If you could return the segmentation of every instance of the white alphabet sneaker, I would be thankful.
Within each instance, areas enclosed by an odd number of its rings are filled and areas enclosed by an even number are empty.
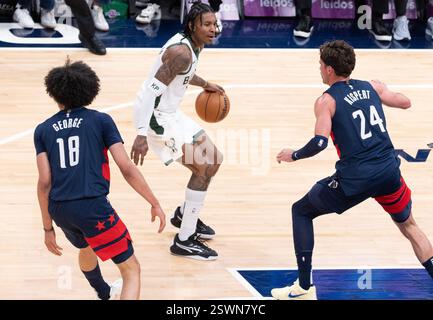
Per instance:
[[[150,23],[153,20],[160,20],[161,18],[161,10],[159,5],[155,4],[149,3],[140,13],[136,18],[136,22],[146,24]]]
[[[432,41],[433,39],[433,17],[430,17],[427,22],[426,29],[426,34],[431,37]]]
[[[56,21],[54,15],[54,10],[48,11],[45,10],[41,8],[41,25],[46,28],[51,29],[55,29],[56,27]]]
[[[299,284],[297,279],[292,286],[288,286],[281,288],[276,288],[271,290],[271,294],[275,299],[280,300],[317,300],[316,290],[315,286],[311,286],[308,290],[304,290]]]
[[[411,40],[411,37],[408,26],[409,22],[406,16],[399,16],[401,17],[397,17],[394,21],[393,28],[393,36],[395,40],[399,41],[403,40],[407,40],[407,41]]]
[[[96,29],[100,31],[104,31],[105,32],[109,30],[109,26],[104,16],[103,10],[102,7],[95,5],[93,5],[91,12],[95,25]]]
[[[13,20],[19,24],[22,28],[34,28],[34,22],[32,18],[29,13],[28,9],[22,8],[17,8],[14,12],[13,16]]]

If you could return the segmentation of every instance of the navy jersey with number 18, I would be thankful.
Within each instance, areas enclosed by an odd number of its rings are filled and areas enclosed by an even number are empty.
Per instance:
[[[359,194],[380,185],[388,173],[399,170],[400,161],[396,155],[394,148],[386,128],[386,121],[380,97],[369,82],[351,79],[347,81],[341,81],[334,84],[325,92],[332,96],[336,103],[336,109],[332,121],[332,129],[331,136],[340,158],[336,165],[337,176],[346,195],[352,195]]]
[[[67,201],[101,196],[109,193],[110,174],[107,151],[110,146],[119,142],[123,142],[119,132],[112,118],[107,114],[83,107],[65,111],[61,111],[37,126],[34,135],[34,142],[37,154],[47,152],[51,171],[51,184],[50,199],[56,201]]]

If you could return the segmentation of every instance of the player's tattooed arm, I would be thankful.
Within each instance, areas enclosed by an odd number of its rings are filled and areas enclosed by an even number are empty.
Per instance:
[[[169,85],[172,80],[179,74],[184,72],[188,70],[190,66],[192,59],[191,52],[189,48],[185,45],[174,45],[166,50],[162,58],[163,63],[155,75],[156,80],[157,79],[166,85]]]
[[[192,85],[198,86],[201,87],[207,91],[223,93],[225,92],[223,88],[220,86],[216,84],[206,81],[200,77],[196,75],[194,75],[192,79],[191,79],[189,83]]]
[[[190,79],[190,84],[193,85],[201,87],[205,89],[208,84],[209,83],[200,77],[196,75],[195,74],[191,80]]]

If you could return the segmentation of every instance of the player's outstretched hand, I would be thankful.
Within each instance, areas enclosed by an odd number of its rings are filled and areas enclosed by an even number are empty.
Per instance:
[[[158,233],[161,233],[165,227],[166,225],[166,218],[165,214],[160,206],[157,206],[153,207],[152,205],[151,212],[151,221],[154,222],[156,218],[157,217],[158,217],[160,221],[160,225],[158,231]]]
[[[208,82],[206,86],[203,89],[207,91],[213,92],[217,92],[221,94],[222,94],[226,91],[222,87],[216,84]]]
[[[45,244],[48,250],[55,255],[60,256],[63,254],[61,253],[63,252],[59,251],[64,249],[57,245],[56,241],[56,237],[54,229],[53,230],[45,232]]]
[[[282,150],[281,150],[279,154],[277,155],[276,159],[280,164],[282,161],[287,162],[293,162],[292,155],[294,151],[294,150],[287,148]]]
[[[141,166],[143,163],[144,158],[147,153],[148,149],[147,137],[145,136],[137,135],[134,142],[132,147],[130,157],[131,155],[131,161],[132,159],[136,166],[139,162]]]

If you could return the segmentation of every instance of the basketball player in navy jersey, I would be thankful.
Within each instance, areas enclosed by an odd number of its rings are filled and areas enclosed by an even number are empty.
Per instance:
[[[138,299],[140,291],[140,266],[134,254],[131,237],[126,227],[110,204],[107,198],[110,182],[110,172],[107,151],[110,152],[127,182],[145,199],[151,204],[151,220],[160,219],[159,233],[165,228],[165,216],[157,200],[142,175],[130,160],[123,146],[123,141],[115,124],[109,115],[84,107],[90,104],[99,92],[99,79],[93,70],[81,61],[72,63],[68,59],[64,66],[52,69],[45,78],[46,91],[57,103],[60,111],[36,127],[34,137],[39,175],[37,191],[42,216],[46,248],[54,254],[60,256],[62,248],[57,244],[55,231],[52,220],[61,228],[68,240],[79,249],[79,265],[89,283],[96,291],[100,299],[106,300],[118,294],[121,288],[120,299]],[[123,278],[110,287],[104,280],[99,269],[97,256],[103,261],[110,259],[116,264]]]
[[[389,90],[386,85],[378,81],[364,81],[351,79],[350,75],[355,66],[355,54],[353,48],[344,41],[337,40],[323,44],[320,48],[320,71],[324,83],[331,87],[315,102],[314,110],[316,118],[315,136],[300,150],[284,149],[277,155],[277,162],[291,162],[314,156],[326,148],[330,135],[341,159],[336,163],[336,172],[330,177],[318,181],[306,195],[292,206],[292,220],[294,244],[298,267],[298,278],[293,285],[274,289],[270,292],[275,299],[317,299],[316,289],[312,282],[312,253],[314,244],[313,219],[319,216],[334,212],[340,214],[367,199],[374,198],[391,217],[402,233],[411,243],[417,258],[433,278],[433,248],[427,237],[416,224],[411,211],[411,192],[400,173],[400,161],[396,154],[387,130],[385,117],[382,104],[393,108],[408,109],[411,105],[410,100],[402,94]]]

